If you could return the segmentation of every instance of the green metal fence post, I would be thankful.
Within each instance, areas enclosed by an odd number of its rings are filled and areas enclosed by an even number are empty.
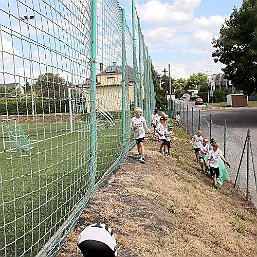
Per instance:
[[[97,27],[96,29],[97,9],[97,0],[92,0],[92,8],[91,12],[92,18],[91,37],[92,41],[91,46],[91,61],[92,59],[91,68],[91,77],[90,100],[90,151],[89,174],[90,177],[89,188],[91,194],[94,190],[95,184],[95,179],[97,160],[97,144],[96,139],[97,141],[96,120],[96,108],[95,104],[96,96],[96,50],[97,44],[96,40],[96,35]]]
[[[209,130],[210,134],[210,140],[212,137],[212,117],[210,113],[210,123],[209,121],[210,127],[210,132]]]
[[[189,128],[189,109],[187,104],[186,112],[187,110],[186,117],[186,121],[187,119],[186,126],[186,131],[188,134]]]
[[[147,88],[147,92],[148,98],[146,105],[147,106],[146,111],[146,118],[148,125],[150,122],[150,100],[151,102],[150,93],[150,75],[151,77],[150,68],[150,59],[148,49],[148,47],[146,47],[147,55],[147,86],[146,84]]]
[[[142,35],[139,23],[140,21],[139,22],[139,17],[137,17],[138,21],[138,29],[139,45],[139,72],[140,76],[139,81],[140,82],[139,85],[139,104],[140,108],[144,109],[143,108],[143,101],[142,86],[143,88],[142,81],[142,61],[141,54],[142,48],[141,50],[142,39]]]
[[[247,134],[247,185],[246,200],[250,199],[249,198],[249,166],[250,150],[250,143],[249,145],[251,135],[250,134],[250,129],[248,129]]]
[[[226,155],[226,137],[227,129],[226,120],[225,118],[224,125],[224,149],[223,154],[224,152],[224,158]]]
[[[136,46],[135,29],[135,0],[132,0],[132,28],[133,46],[133,65],[134,83],[134,113],[135,111],[135,110],[138,105],[137,96],[137,67],[136,50]]]
[[[194,133],[194,126],[193,128],[194,124],[194,120],[193,122],[194,118],[193,108],[192,106],[192,111],[191,118],[192,118],[191,122],[192,128],[191,126],[192,131],[191,129],[192,136]]]
[[[126,142],[126,138],[125,140],[126,134],[126,80],[125,82],[126,76],[125,70],[126,64],[126,53],[125,44],[126,44],[125,40],[126,36],[125,35],[126,31],[125,18],[125,11],[126,10],[122,9],[122,144],[123,146]]]
[[[201,118],[200,111],[199,109],[198,120],[198,130],[202,129],[201,128]]]

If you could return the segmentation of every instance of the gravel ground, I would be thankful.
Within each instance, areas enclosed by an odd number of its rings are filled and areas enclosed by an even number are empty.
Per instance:
[[[245,201],[242,195],[232,187],[232,183],[228,181],[220,188],[216,190],[211,187],[211,179],[200,173],[198,164],[194,160],[194,156],[189,139],[180,128],[175,128],[175,134],[178,138],[173,144],[173,157],[160,155],[158,151],[159,143],[148,139],[146,143],[146,164],[142,164],[137,161],[135,148],[130,152],[122,168],[115,173],[100,189],[96,191],[89,202],[88,207],[83,212],[76,226],[57,255],[57,257],[70,257],[81,256],[76,244],[79,234],[85,226],[98,220],[106,223],[114,230],[118,244],[118,257],[151,257],[156,256],[160,257],[175,256],[257,256],[257,218],[256,211],[250,203]]]

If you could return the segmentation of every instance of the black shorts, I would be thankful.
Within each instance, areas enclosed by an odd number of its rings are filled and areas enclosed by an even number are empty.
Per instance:
[[[210,167],[210,172],[211,176],[217,175],[215,176],[218,177],[219,177],[219,168]]]
[[[195,153],[199,152],[200,150],[200,148],[194,148]]]
[[[168,148],[172,147],[170,145],[170,141],[168,141],[165,139],[161,139],[162,143],[162,145],[167,145]]]
[[[91,240],[85,240],[79,244],[79,247],[83,255],[83,256],[90,257],[114,257],[115,255],[114,251],[107,245],[99,241]]]
[[[137,146],[140,142],[144,142],[144,138],[139,138],[137,139],[136,140],[136,141]]]

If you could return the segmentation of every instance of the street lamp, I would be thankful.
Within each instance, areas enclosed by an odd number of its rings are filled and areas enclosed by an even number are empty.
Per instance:
[[[206,71],[207,75],[208,83],[207,90],[208,88],[207,99],[208,104],[210,101],[210,92],[211,80],[210,79],[212,75],[211,75],[207,73],[211,73],[211,71]]]

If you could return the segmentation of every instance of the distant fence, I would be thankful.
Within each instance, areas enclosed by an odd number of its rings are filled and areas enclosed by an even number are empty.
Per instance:
[[[0,2],[0,131],[1,135],[0,150],[0,256],[54,256],[66,236],[75,224],[95,189],[101,185],[112,172],[120,166],[128,151],[134,144],[129,122],[136,106],[142,107],[148,124],[155,105],[154,90],[151,67],[151,60],[144,39],[133,0],[127,15],[117,0],[71,1],[57,0],[53,1],[39,0],[6,0]]]
[[[211,116],[210,115],[208,120],[201,116],[201,110],[198,108],[190,107],[183,102],[174,101],[172,107],[174,112],[180,112],[181,122],[187,132],[191,135],[196,134],[197,130],[202,129],[204,137],[213,138],[218,141],[221,149],[229,162],[231,166],[228,170],[235,187],[239,188],[246,196],[247,199],[251,199],[255,206],[257,207],[257,195],[256,172],[255,167],[257,167],[257,147],[251,143],[256,142],[257,138],[251,138],[251,134],[247,134],[240,136],[234,133],[228,128],[225,119],[223,127],[213,123]]]

